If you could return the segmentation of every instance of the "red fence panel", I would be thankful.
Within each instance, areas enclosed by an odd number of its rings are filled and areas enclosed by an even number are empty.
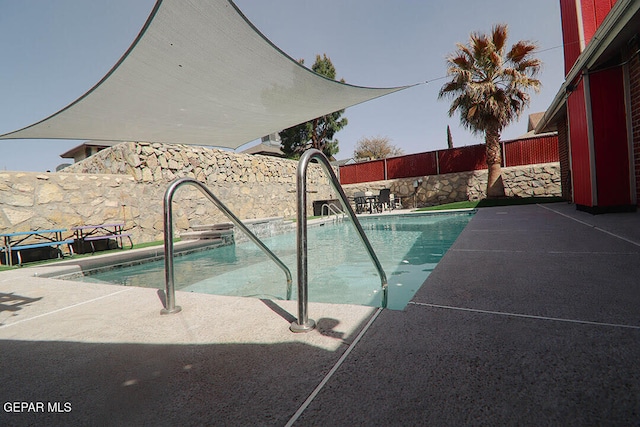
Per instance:
[[[424,176],[487,169],[485,144],[475,145],[395,157],[384,160],[377,160],[342,166],[340,168],[340,178],[341,184],[348,184],[384,180],[386,166],[386,179],[392,179]],[[558,135],[549,135],[519,140],[504,142],[504,163],[507,167],[559,161]]]
[[[557,135],[553,135],[507,142],[504,143],[504,163],[506,167],[543,163],[555,162],[559,161],[558,139]]]
[[[439,166],[439,170],[440,174],[453,173],[485,169],[487,168],[486,161],[485,145],[474,145],[458,148],[443,150],[438,152]]]
[[[342,166],[340,168],[340,180],[341,184],[351,184],[365,182],[376,181],[385,179],[384,160],[376,160],[367,162],[360,163]]]
[[[433,175],[437,174],[436,152],[424,152],[426,153],[421,153],[397,157],[387,159],[387,179],[391,179],[422,176]]]
[[[356,176],[356,170],[355,165],[344,165],[339,167],[339,180],[342,185],[349,184],[358,183]]]

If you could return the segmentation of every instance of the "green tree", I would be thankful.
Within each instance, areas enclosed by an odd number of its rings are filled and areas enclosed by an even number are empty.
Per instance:
[[[541,61],[531,56],[537,47],[534,43],[526,41],[518,41],[507,52],[506,45],[508,30],[507,25],[494,25],[491,34],[471,33],[468,45],[457,43],[457,50],[447,57],[447,74],[452,79],[442,87],[439,93],[439,98],[447,97],[453,99],[448,113],[451,117],[457,110],[460,114],[460,123],[474,134],[484,134],[486,149],[486,158],[488,170],[487,197],[501,197],[505,195],[501,172],[501,158],[500,135],[505,126],[519,118],[524,108],[529,105],[530,99],[528,92],[532,89],[538,93],[541,83],[535,77],[541,68]]]
[[[299,158],[302,153],[310,148],[315,148],[323,152],[329,159],[339,152],[339,141],[334,138],[335,134],[344,127],[348,123],[347,119],[342,117],[344,110],[340,110],[324,116],[319,117],[307,122],[291,127],[280,132],[282,150],[288,158]],[[336,78],[336,71],[329,57],[325,53],[321,56],[316,54],[316,60],[312,68],[313,71],[326,77],[335,80]],[[304,60],[298,61],[303,64]],[[344,83],[344,79],[339,80]]]
[[[354,159],[382,159],[403,154],[403,150],[391,144],[391,138],[378,136],[376,137],[362,137],[357,143],[354,152]]]

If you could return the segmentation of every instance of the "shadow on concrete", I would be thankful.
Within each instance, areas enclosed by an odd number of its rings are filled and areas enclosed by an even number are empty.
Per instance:
[[[297,317],[291,314],[275,303],[271,300],[267,299],[260,299],[260,301],[277,314],[289,323],[291,323],[297,320]]]
[[[5,311],[13,312],[21,310],[23,305],[27,305],[38,301],[42,299],[42,297],[33,298],[24,296],[17,295],[12,292],[10,293],[0,293],[0,312]]]
[[[0,373],[4,408],[0,409],[0,425],[155,425],[284,425],[328,371],[339,355],[307,345],[296,343],[282,344],[164,345],[120,343],[116,344],[2,340],[2,369]],[[43,410],[9,413],[5,402],[44,402]],[[49,404],[57,407],[62,412],[49,412]]]
[[[328,347],[309,344],[319,341],[312,336],[305,342],[305,333],[298,342],[283,334],[284,343],[273,343],[273,333],[266,329],[265,344],[260,343],[261,332],[257,330],[248,338],[252,342],[242,343],[242,336],[238,334],[236,343],[173,344],[129,342],[99,342],[48,340],[44,331],[42,340],[12,338],[10,324],[4,331],[5,339],[0,340],[2,407],[0,411],[0,425],[42,425],[53,426],[84,425],[151,425],[155,426],[198,425],[241,425],[282,426],[289,420],[342,355],[371,316],[366,316],[355,323],[349,333],[337,331],[340,320],[328,317],[318,319],[316,330],[308,334],[320,334],[335,340],[335,344]],[[262,299],[263,303],[280,317],[283,329],[296,318],[290,312],[270,300]],[[220,319],[221,324],[212,324],[210,328],[221,328],[221,341],[234,339],[234,334],[248,333],[241,328],[223,331],[230,326]],[[143,326],[139,332],[122,331],[124,337],[147,336]],[[196,340],[199,332],[184,330]],[[66,329],[64,335],[74,337],[74,331]],[[84,329],[79,335],[92,339]],[[95,336],[111,337],[96,330]],[[151,340],[161,336],[151,332]],[[35,321],[31,328],[39,328]]]

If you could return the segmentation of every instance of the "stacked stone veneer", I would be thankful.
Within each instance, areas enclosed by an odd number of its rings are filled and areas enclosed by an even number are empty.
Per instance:
[[[204,182],[241,220],[272,217],[293,218],[296,214],[296,161],[262,156],[244,155],[226,151],[179,145],[123,143],[100,152],[57,173],[0,172],[0,233],[123,222],[136,243],[163,239],[163,197],[170,181],[178,177],[190,176]],[[413,184],[419,178],[412,178],[347,185],[344,191],[351,197],[354,192],[387,188],[402,199],[404,207],[425,206],[463,200],[484,198],[487,170],[424,177],[415,192]],[[503,173],[507,195],[561,195],[559,163],[503,168]],[[179,189],[174,198],[174,228],[177,232],[188,231],[195,225],[228,222],[227,218],[195,188],[185,185]],[[311,164],[307,173],[308,193],[308,213],[312,213],[312,201],[333,199],[337,196],[320,166]]]
[[[442,204],[459,201],[478,200],[486,197],[487,170],[473,171],[439,175],[379,181],[365,183],[351,184],[343,186],[346,194],[351,197],[355,192],[372,191],[375,195],[381,188],[390,188],[392,193],[401,199],[404,208],[422,207]],[[560,167],[558,162],[541,164],[503,168],[502,173],[506,195],[523,197],[538,196],[561,196],[562,192],[561,187]],[[413,186],[417,181],[418,187]]]
[[[175,178],[188,176],[203,182],[240,219],[275,217],[296,217],[296,161],[262,156],[245,155],[226,151],[191,146],[136,143],[123,143],[100,152],[57,173],[0,172],[0,232],[24,231],[37,229],[60,228],[124,221],[135,242],[163,240],[163,198],[169,183]],[[190,185],[177,190],[174,199],[174,230],[189,230],[192,225],[228,222],[227,218],[199,191]],[[335,198],[335,194],[325,174],[318,165],[310,165],[307,175],[309,212],[314,200]]]

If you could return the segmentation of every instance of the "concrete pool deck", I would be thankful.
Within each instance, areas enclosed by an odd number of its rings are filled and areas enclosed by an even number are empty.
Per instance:
[[[348,305],[310,304],[309,317],[318,321],[318,329],[306,334],[292,334],[287,327],[297,314],[296,301],[270,301],[177,292],[176,301],[184,310],[176,315],[160,316],[161,300],[156,290],[72,282],[39,277],[52,267],[29,268],[0,272],[0,425],[333,425],[639,425],[640,416],[640,213],[592,216],[564,203],[480,209],[403,312]]]

